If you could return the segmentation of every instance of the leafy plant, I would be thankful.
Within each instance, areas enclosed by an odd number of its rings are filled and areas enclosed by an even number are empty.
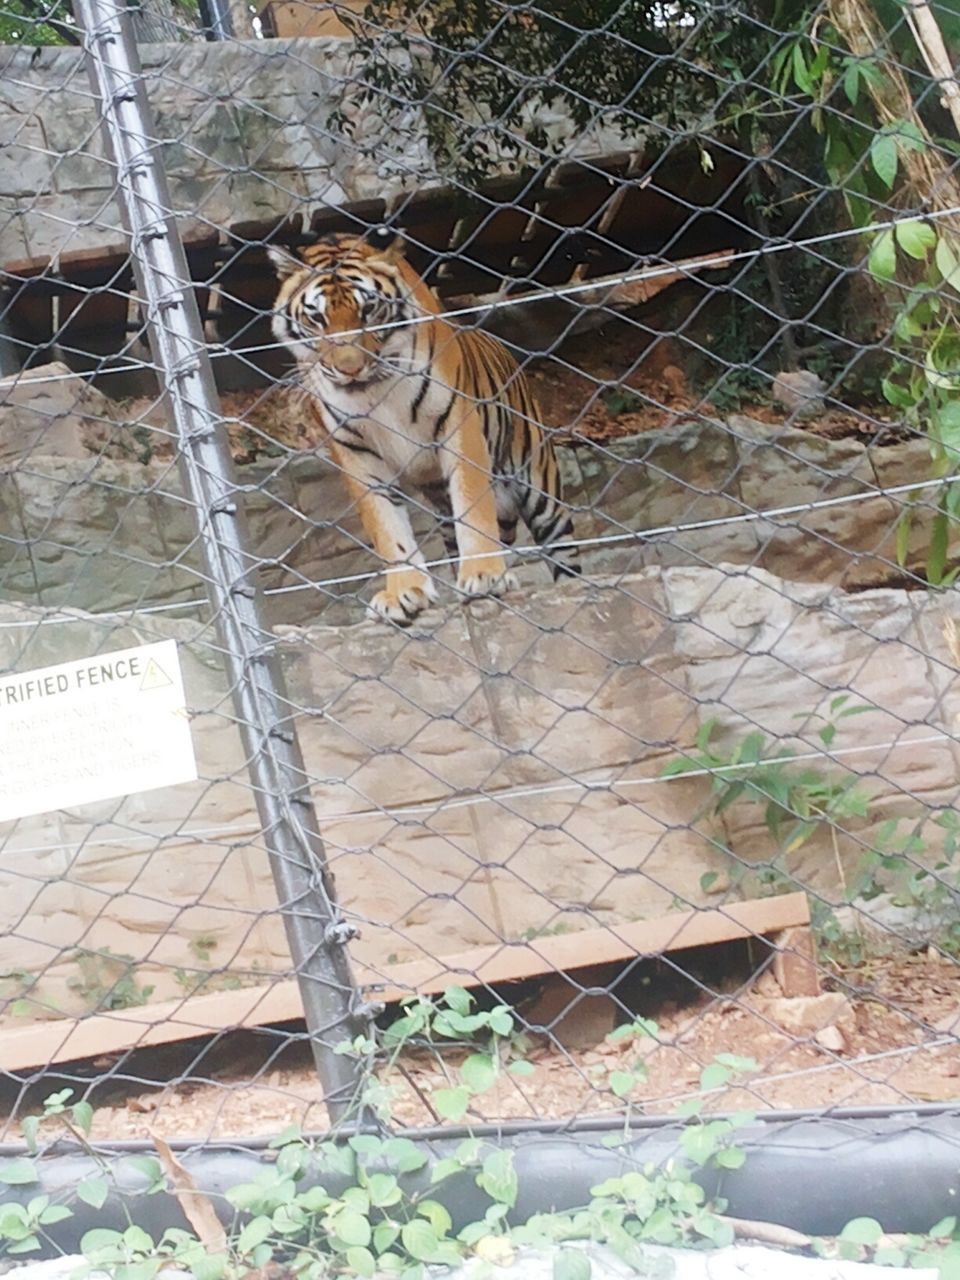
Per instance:
[[[695,751],[670,761],[661,772],[662,778],[705,772],[711,775],[711,789],[716,797],[711,810],[717,816],[739,801],[762,805],[767,829],[784,852],[794,851],[808,840],[822,823],[833,823],[853,817],[867,816],[870,797],[859,785],[855,774],[833,775],[796,760],[796,751],[779,746],[760,731],[753,731],[728,748],[720,749],[711,745],[718,725],[712,717],[701,726],[695,738]],[[832,717],[816,732],[827,747],[832,743],[836,730],[835,719],[855,714],[868,707],[846,707],[847,695],[840,695],[831,702]]]
[[[504,6],[492,0],[395,0],[370,2],[361,14],[340,14],[354,35],[357,60],[352,96],[331,115],[327,126],[349,138],[352,146],[376,145],[364,133],[362,104],[370,99],[417,105],[417,128],[426,128],[433,153],[451,176],[471,187],[501,168],[539,167],[546,158],[564,153],[572,136],[582,137],[601,123],[639,141],[684,135],[702,155],[707,154],[698,136],[709,127],[718,132],[750,96],[750,69],[761,67],[776,41],[772,30],[744,12],[721,11],[705,0],[685,0],[668,8],[657,0],[551,0],[537,6]],[[736,88],[716,73],[737,70]],[[558,126],[558,112],[569,120],[569,130]]]
[[[811,122],[822,138],[824,165],[831,181],[843,197],[852,225],[863,229],[868,271],[887,296],[893,321],[886,341],[892,358],[880,385],[885,398],[901,415],[904,423],[928,438],[931,457],[931,478],[946,480],[930,506],[930,537],[925,569],[930,585],[949,586],[960,567],[951,567],[952,547],[960,514],[960,483],[946,479],[960,470],[960,338],[960,242],[956,220],[904,215],[900,207],[943,212],[956,204],[960,189],[953,174],[958,143],[937,138],[921,93],[913,97],[902,66],[916,63],[918,54],[907,31],[905,48],[900,7],[882,4],[858,7],[860,28],[818,27],[818,36],[800,34],[784,44],[772,61],[774,87],[784,96],[794,89],[812,100]],[[918,492],[902,512],[897,533],[897,559],[906,564]],[[945,8],[940,16],[956,36],[957,14]]]
[[[0,994],[9,1005],[11,1013],[18,1017],[30,1017],[36,1010],[37,1002],[28,997],[39,981],[39,975],[23,970],[11,970],[0,975]]]
[[[616,415],[639,412],[644,406],[644,402],[641,396],[625,387],[617,387],[605,392],[602,397],[603,404],[611,414]]]
[[[155,989],[153,985],[139,986],[136,975],[136,963],[131,955],[115,953],[108,947],[97,949],[79,949],[74,957],[80,971],[79,975],[68,980],[68,987],[79,995],[86,1005],[95,1010],[116,1010],[141,1006],[147,1002]]]

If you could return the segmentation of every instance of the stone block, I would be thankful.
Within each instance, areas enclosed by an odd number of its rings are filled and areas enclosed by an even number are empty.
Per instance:
[[[50,191],[51,172],[46,142],[40,120],[34,115],[9,115],[0,111],[0,146],[4,159],[3,196],[30,199]]]
[[[105,423],[112,419],[106,397],[62,363],[52,363],[0,380],[0,467],[36,456],[56,456],[62,458],[85,458],[89,456],[85,441],[85,433],[90,422]]]

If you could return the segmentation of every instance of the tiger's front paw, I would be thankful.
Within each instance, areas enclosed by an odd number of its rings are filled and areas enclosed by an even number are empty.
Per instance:
[[[518,580],[513,572],[501,569],[486,569],[468,567],[458,575],[457,589],[468,597],[478,597],[487,596],[500,597],[511,591],[518,589]]]
[[[377,592],[370,600],[367,611],[369,617],[401,626],[408,626],[428,607],[435,595],[429,581],[419,584],[409,584],[401,586],[389,585]]]

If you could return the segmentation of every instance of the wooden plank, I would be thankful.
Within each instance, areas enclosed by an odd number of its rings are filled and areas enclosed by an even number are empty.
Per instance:
[[[390,965],[388,982],[380,973],[361,965],[355,966],[359,981],[387,1003],[414,992],[435,994],[455,982],[466,987],[498,984],[591,966],[750,937],[769,935],[809,923],[809,905],[805,893],[794,893],[703,910],[509,943],[478,946],[458,954]],[[242,1026],[259,1026],[302,1018],[302,1009],[297,982],[288,978],[270,985],[189,997],[75,1019],[65,1019],[0,1031],[0,1065],[6,1071],[43,1066],[196,1037]]]

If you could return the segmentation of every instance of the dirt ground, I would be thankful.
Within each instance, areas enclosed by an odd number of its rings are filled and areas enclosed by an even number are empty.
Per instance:
[[[593,1044],[566,1049],[544,1037],[532,1038],[524,1055],[535,1071],[521,1077],[502,1072],[495,1086],[476,1100],[467,1120],[562,1119],[624,1112],[624,1104],[609,1087],[613,1071],[634,1071],[643,1076],[629,1098],[634,1114],[668,1114],[699,1088],[700,1071],[722,1054],[751,1055],[759,1068],[710,1095],[708,1110],[827,1107],[948,1101],[960,1098],[960,964],[933,953],[876,960],[835,974],[829,985],[850,1001],[823,1045],[810,1030],[784,1030],[782,997],[770,973],[710,1001],[669,1003],[656,1010],[657,1037],[623,1041],[605,1036],[602,1018],[586,1012],[574,1030]],[[230,1033],[215,1040],[140,1051],[121,1058],[102,1058],[46,1075],[0,1099],[7,1121],[0,1128],[4,1141],[19,1137],[19,1121],[56,1088],[69,1084],[80,1094],[98,1076],[102,1082],[91,1097],[97,1109],[91,1134],[95,1139],[148,1138],[150,1134],[207,1139],[275,1134],[293,1124],[320,1131],[328,1124],[321,1090],[301,1027]],[[439,1122],[430,1095],[450,1082],[445,1075],[459,1060],[455,1050],[440,1063],[428,1052],[408,1052],[382,1081],[392,1089],[391,1114],[400,1125],[428,1126]]]

